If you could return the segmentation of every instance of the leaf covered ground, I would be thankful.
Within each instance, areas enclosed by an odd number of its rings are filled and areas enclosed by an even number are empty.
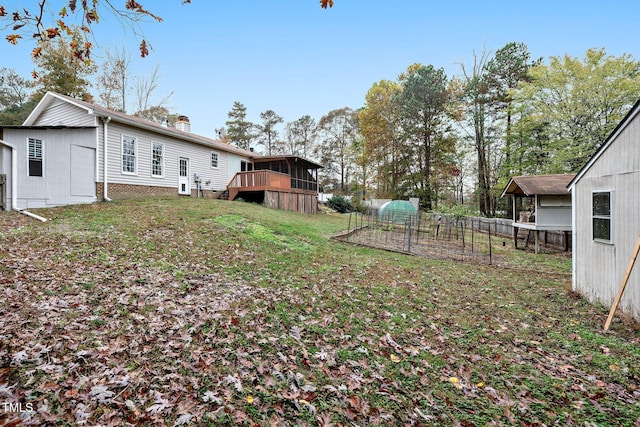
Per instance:
[[[36,211],[52,221],[41,223],[14,213],[0,213],[0,282],[3,292],[0,318],[0,423],[31,425],[273,425],[328,426],[403,425],[640,426],[640,332],[633,322],[617,319],[608,333],[601,330],[608,311],[570,293],[570,258],[558,255],[536,255],[504,248],[502,254],[512,261],[500,267],[436,261],[348,245],[329,238],[346,227],[345,216],[326,214],[307,216],[241,203],[183,198],[98,204]],[[7,403],[20,404],[23,412],[7,409]]]

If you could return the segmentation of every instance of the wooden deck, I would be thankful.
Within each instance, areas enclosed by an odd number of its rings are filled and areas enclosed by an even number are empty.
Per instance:
[[[240,192],[273,190],[280,191],[291,191],[290,177],[286,174],[267,170],[260,170],[260,171],[238,172],[228,185],[229,196],[229,200],[234,200]]]
[[[317,213],[317,183],[313,182],[302,181],[287,174],[268,170],[255,170],[257,171],[238,172],[227,186],[230,202],[243,194],[248,196],[259,194],[263,203],[269,207],[306,213]]]

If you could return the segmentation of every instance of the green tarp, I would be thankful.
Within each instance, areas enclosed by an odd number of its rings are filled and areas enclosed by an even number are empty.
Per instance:
[[[407,222],[410,217],[415,222],[418,214],[417,210],[410,202],[402,200],[393,200],[382,205],[379,210],[378,215],[380,222],[390,222],[399,224],[403,224]]]

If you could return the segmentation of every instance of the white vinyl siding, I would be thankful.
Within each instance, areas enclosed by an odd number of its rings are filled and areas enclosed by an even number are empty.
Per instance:
[[[97,126],[98,122],[95,116],[88,114],[87,109],[69,103],[61,100],[56,99],[52,104],[42,111],[41,115],[34,121],[33,125],[42,126],[58,126],[62,124],[66,126]]]
[[[44,152],[43,141],[39,139],[32,138],[28,138],[28,176],[35,177],[42,177],[44,170]]]
[[[152,177],[156,177],[161,178],[164,176],[164,145],[159,143],[152,143],[151,164],[151,171]]]
[[[133,175],[137,174],[137,143],[136,138],[131,137],[122,135],[121,149],[122,157],[122,170],[121,170],[123,174],[129,174]]]
[[[108,125],[108,134],[109,144],[107,160],[109,183],[155,186],[170,188],[175,188],[176,194],[178,189],[179,157],[190,158],[190,178],[192,188],[197,187],[193,181],[193,173],[197,174],[201,179],[201,186],[204,191],[211,190],[219,191],[224,190],[232,177],[240,168],[240,160],[248,160],[241,156],[220,150],[215,150],[211,147],[174,139],[169,136],[153,133],[116,122],[112,120]],[[136,140],[137,157],[136,174],[130,174],[122,173],[122,155],[121,151],[122,135],[126,135]],[[154,143],[163,144],[163,177],[156,177],[152,175],[152,147]],[[218,155],[218,169],[211,168],[211,151],[216,151]],[[100,170],[99,180],[102,180],[103,174]],[[102,142],[98,146],[102,148]]]

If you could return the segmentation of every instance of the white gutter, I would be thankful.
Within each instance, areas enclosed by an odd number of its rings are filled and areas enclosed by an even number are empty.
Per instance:
[[[103,123],[103,197],[105,201],[110,202],[113,200],[108,197],[108,162],[107,164],[108,156],[108,124],[111,120],[110,116],[102,117]]]
[[[6,142],[0,139],[0,144],[4,145],[12,149],[12,153],[11,166],[12,170],[11,175],[12,196],[11,197],[12,209],[23,214],[39,220],[43,222],[47,222],[47,219],[17,207],[17,150],[13,145]]]

